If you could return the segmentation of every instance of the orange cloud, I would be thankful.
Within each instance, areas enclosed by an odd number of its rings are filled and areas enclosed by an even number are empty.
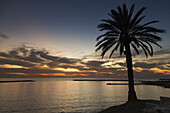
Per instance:
[[[114,74],[116,73],[110,72],[100,72],[98,73],[105,74]]]
[[[50,73],[52,74],[42,73],[44,74],[39,74],[37,75],[49,76],[65,76],[65,73]]]
[[[152,68],[148,70],[155,72],[153,73],[160,73],[168,75],[170,75],[170,70],[166,70],[157,68]]]
[[[20,75],[26,75],[28,74],[22,73],[6,73],[9,74]]]
[[[57,70],[65,72],[79,72],[81,71],[75,68],[65,68],[67,69],[63,68],[53,68],[53,70]]]
[[[17,65],[5,64],[1,65],[0,64],[0,68],[28,68],[23,66]]]
[[[134,71],[138,72],[142,72],[144,69],[140,67],[133,67]]]

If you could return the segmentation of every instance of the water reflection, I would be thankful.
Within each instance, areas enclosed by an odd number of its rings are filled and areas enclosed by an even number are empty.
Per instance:
[[[59,112],[97,112],[101,110],[110,106],[121,104],[127,101],[127,97],[128,87],[127,85],[106,85],[107,81],[83,81],[57,80],[51,79],[53,80],[47,79],[49,80],[42,80],[42,79],[37,82],[23,83],[6,83],[0,84],[0,105],[1,107],[0,112],[8,113],[9,112],[35,113],[46,112],[44,113]],[[167,94],[170,94],[170,89],[166,89],[156,86],[137,85],[139,86],[135,86],[136,91],[139,99],[156,99],[158,100],[160,95],[165,96],[170,96]]]

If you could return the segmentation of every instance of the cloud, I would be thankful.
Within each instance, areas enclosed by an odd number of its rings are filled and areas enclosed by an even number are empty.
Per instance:
[[[0,58],[0,64],[5,64],[18,65],[26,67],[32,67],[36,65],[36,64],[29,62],[17,59],[10,59],[4,58]]]
[[[0,53],[1,58],[2,57],[14,59],[22,60],[27,61],[41,63],[39,62],[45,61],[43,59],[39,57],[40,51],[38,51],[34,49],[30,49],[30,50],[27,48],[23,46],[24,47],[22,47],[15,49],[12,50],[7,53],[1,52]]]
[[[97,54],[88,55],[78,59],[63,57],[58,56],[50,55],[50,53],[44,49],[37,49],[29,47],[23,46],[22,47],[16,48],[11,50],[7,52],[0,52],[0,77],[39,77],[44,76],[42,77],[49,76],[62,76],[87,77],[127,77],[127,72],[126,64],[124,56],[120,57],[118,55],[111,59],[105,59],[101,60]],[[134,71],[135,77],[157,77],[166,76],[170,75],[170,72],[167,70],[170,70],[170,63],[169,58],[165,55],[169,54],[164,51],[169,51],[168,50],[163,50],[162,54],[164,55],[160,57],[161,53],[161,51],[159,51],[155,54],[157,54],[155,58],[146,59],[138,57],[134,58],[133,67],[134,65]]]
[[[5,39],[10,37],[5,34],[1,32],[0,33],[0,38],[4,38]]]
[[[146,68],[149,69],[157,66],[157,64],[156,63],[152,63],[140,62],[136,62],[134,65],[134,67]]]
[[[154,52],[154,55],[161,55],[170,54],[170,48],[165,48],[167,49],[164,49],[157,51]]]

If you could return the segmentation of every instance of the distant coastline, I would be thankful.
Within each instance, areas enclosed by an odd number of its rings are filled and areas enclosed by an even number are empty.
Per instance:
[[[138,83],[134,83],[134,85],[155,85],[160,86],[166,88],[170,88],[170,80],[168,79],[161,79],[159,80],[150,81],[146,80],[134,80]],[[129,80],[123,79],[73,79],[73,81],[127,81]],[[107,83],[107,85],[128,85],[128,83]]]
[[[11,81],[0,81],[0,83],[5,83],[18,82],[36,82],[33,80],[13,80]]]
[[[73,79],[73,81],[127,81],[129,80],[116,79]]]

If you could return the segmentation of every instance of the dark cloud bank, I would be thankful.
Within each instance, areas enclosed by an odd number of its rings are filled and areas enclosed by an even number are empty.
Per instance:
[[[101,60],[93,58],[93,60],[88,60],[88,57],[92,57],[97,55],[91,55],[84,57],[81,59],[77,59],[57,56],[49,55],[49,52],[44,49],[40,50],[23,46],[22,47],[14,49],[10,51],[6,52],[0,52],[0,76],[1,78],[6,77],[4,78],[13,77],[66,77],[119,77],[125,77],[127,76],[126,71],[126,66],[125,62],[123,62],[124,57],[120,57],[117,55],[113,59],[107,60]],[[170,74],[170,60],[168,56],[170,52],[168,49],[164,50],[155,52],[155,58],[147,59],[145,61],[138,59],[134,59],[134,69],[135,77],[158,77],[169,76]]]

